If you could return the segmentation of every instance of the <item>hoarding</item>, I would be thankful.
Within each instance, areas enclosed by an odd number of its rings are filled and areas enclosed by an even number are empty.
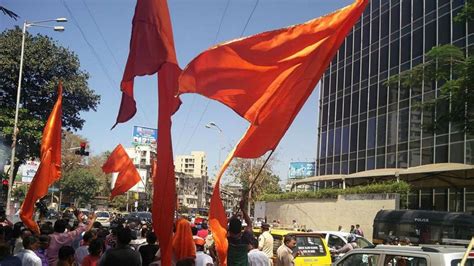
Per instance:
[[[144,184],[146,184],[146,180],[148,173],[149,172],[145,169],[137,169],[138,172],[141,178],[141,181],[139,182],[133,187],[128,191],[133,192],[145,192],[145,188]],[[112,174],[111,185],[111,189],[113,189],[118,176],[118,173],[114,173]]]
[[[40,162],[34,161],[27,161],[26,163],[20,166],[21,170],[21,182],[26,183],[31,183],[33,178],[35,175],[37,171],[40,164]]]
[[[137,145],[156,145],[157,139],[157,129],[150,128],[138,126],[134,126],[133,133],[133,139],[132,144]]]
[[[289,174],[289,178],[303,178],[315,176],[315,162],[292,162],[290,163]]]

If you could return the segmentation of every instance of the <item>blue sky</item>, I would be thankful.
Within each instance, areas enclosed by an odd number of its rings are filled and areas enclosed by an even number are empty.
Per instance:
[[[114,130],[110,131],[110,127],[114,124],[120,101],[119,85],[128,54],[132,18],[136,1],[122,0],[0,0],[0,4],[17,13],[21,17],[17,22],[0,13],[0,30],[4,30],[23,25],[24,20],[31,21],[65,17],[70,20],[63,25],[67,28],[63,33],[54,32],[44,28],[29,28],[30,33],[48,35],[75,53],[80,58],[81,68],[90,73],[89,86],[103,97],[97,111],[81,114],[86,120],[84,128],[78,132],[89,140],[91,152],[96,154],[108,150],[112,150],[119,142],[126,146],[131,146],[133,125],[156,127],[157,113],[157,84],[156,75],[136,78],[135,86],[138,111],[135,117],[127,123],[118,125]],[[173,27],[176,49],[179,62],[182,68],[198,54],[212,45],[240,37],[247,23],[243,36],[300,23],[328,13],[349,4],[351,0],[258,0],[168,0]],[[174,117],[172,130],[174,154],[187,154],[194,150],[206,151],[208,158],[209,175],[213,176],[216,171],[220,146],[225,146],[225,150],[221,152],[221,162],[225,159],[228,150],[235,145],[248,127],[248,123],[229,109],[221,104],[198,95],[187,94],[182,96],[183,105]],[[277,148],[275,165],[274,169],[284,182],[287,178],[290,161],[312,161],[316,158],[317,144],[318,109],[319,90],[317,88],[310,97]],[[220,144],[218,131],[204,127],[209,121],[213,121],[224,131],[224,145]],[[255,12],[250,15],[256,3]],[[221,19],[222,23],[218,32]]]

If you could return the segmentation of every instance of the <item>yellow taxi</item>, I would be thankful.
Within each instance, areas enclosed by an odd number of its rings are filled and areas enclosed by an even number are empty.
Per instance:
[[[278,248],[283,244],[283,240],[286,235],[290,235],[295,237],[297,243],[294,252],[300,251],[300,255],[295,258],[294,262],[296,266],[310,266],[331,265],[331,255],[327,244],[321,234],[310,232],[302,232],[290,230],[278,229],[270,229],[270,232],[274,239],[274,245],[273,250],[274,258],[274,266],[276,261],[276,253]],[[254,229],[254,234],[258,237],[261,233],[261,229]]]

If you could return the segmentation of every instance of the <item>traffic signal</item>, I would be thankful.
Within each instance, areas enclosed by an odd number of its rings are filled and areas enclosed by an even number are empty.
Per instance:
[[[87,143],[85,142],[81,142],[80,145],[80,149],[75,152],[75,154],[83,156],[89,156],[89,152],[85,150],[87,145]]]
[[[3,179],[2,182],[2,192],[7,193],[8,193],[9,182],[8,179]]]

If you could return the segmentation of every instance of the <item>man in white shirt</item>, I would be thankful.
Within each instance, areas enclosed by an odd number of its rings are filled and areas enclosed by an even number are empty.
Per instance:
[[[23,249],[15,256],[17,257],[21,260],[22,264],[22,265],[35,266],[42,266],[42,263],[40,258],[36,255],[34,251],[39,248],[39,243],[38,239],[34,236],[28,236],[23,239],[23,245],[24,249]]]
[[[198,266],[213,266],[214,264],[212,257],[203,252],[205,251],[204,250],[205,240],[201,238],[195,238],[194,240],[196,247],[196,254],[195,265]]]
[[[274,240],[272,235],[270,233],[270,225],[266,223],[262,223],[261,227],[262,233],[259,237],[258,240],[258,250],[263,251],[266,255],[269,260],[271,266],[273,263],[272,264],[273,250],[273,244]]]
[[[252,239],[250,240],[248,256],[248,265],[251,266],[270,266],[270,260],[266,254],[258,249],[259,243],[256,239],[252,237]]]

